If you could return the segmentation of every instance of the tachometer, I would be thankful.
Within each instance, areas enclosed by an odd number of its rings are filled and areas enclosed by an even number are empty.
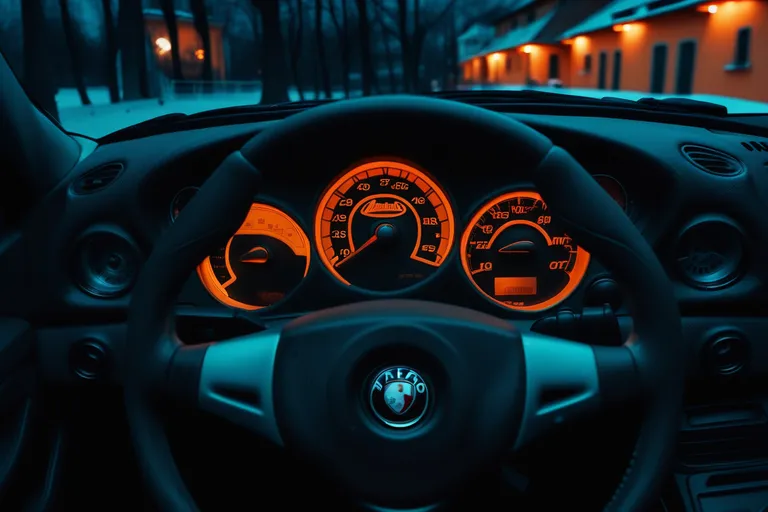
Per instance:
[[[496,303],[513,310],[540,311],[560,303],[578,286],[586,272],[590,257],[586,251],[576,245],[550,214],[546,204],[538,193],[527,191],[519,191],[505,194],[484,204],[470,221],[461,241],[461,256],[463,268],[474,286],[485,296]]]
[[[303,230],[286,212],[266,204],[254,203],[242,225],[226,245],[204,260],[197,270],[202,283],[211,295],[224,304],[241,309],[254,310],[269,306],[281,300],[301,282],[308,272],[310,261],[310,242]]]
[[[416,284],[433,274],[445,260],[453,246],[455,229],[452,208],[445,194],[433,180],[415,167],[394,161],[377,161],[358,166],[337,179],[322,196],[315,218],[315,239],[321,261],[340,282],[377,292],[393,292]]]

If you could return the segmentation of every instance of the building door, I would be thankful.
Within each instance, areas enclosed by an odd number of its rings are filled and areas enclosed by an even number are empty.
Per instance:
[[[616,91],[620,90],[620,83],[622,64],[622,55],[621,50],[616,50],[614,54],[613,66],[612,75],[612,90]]]
[[[555,54],[551,54],[549,57],[549,79],[559,79],[559,55]]]
[[[607,56],[607,52],[600,52],[599,56],[598,73],[598,83],[597,85],[598,89],[606,89]]]
[[[660,94],[664,93],[666,77],[666,73],[668,53],[668,48],[666,44],[659,44],[653,47],[652,62],[650,92],[656,94]]]
[[[484,84],[488,82],[489,78],[489,68],[487,60],[485,57],[480,57],[480,68],[479,72],[480,76],[479,79],[480,83]]]
[[[685,41],[680,43],[678,52],[676,85],[675,94],[692,94],[693,90],[693,78],[695,66],[695,61],[697,45],[695,41]]]

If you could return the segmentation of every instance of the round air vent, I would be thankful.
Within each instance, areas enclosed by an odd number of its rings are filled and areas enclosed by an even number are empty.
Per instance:
[[[682,230],[677,243],[676,252],[676,259],[678,271],[682,279],[690,285],[702,289],[711,290],[728,286],[740,278],[744,267],[746,251],[744,235],[738,225],[729,219],[719,216],[711,216],[697,219]]]
[[[124,169],[124,164],[117,162],[102,165],[87,172],[78,177],[72,185],[72,191],[76,194],[80,195],[93,193],[103,189],[115,181]]]
[[[129,291],[136,279],[140,267],[141,257],[139,249],[129,236],[117,230],[93,230],[81,238],[76,251],[74,274],[75,282],[79,288],[90,295],[101,298],[110,298],[119,296]]]
[[[681,151],[684,157],[693,165],[704,171],[715,175],[732,177],[740,174],[744,172],[745,168],[741,161],[725,152],[702,146],[690,144],[686,144],[681,147]]]

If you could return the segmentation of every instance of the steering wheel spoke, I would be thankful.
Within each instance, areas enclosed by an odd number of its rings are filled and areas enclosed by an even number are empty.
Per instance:
[[[275,416],[273,397],[273,370],[277,348],[280,338],[280,331],[272,329],[202,346],[180,346],[171,360],[168,375],[168,387],[172,396],[194,404],[200,409],[224,418],[248,429],[277,444],[282,444]]]
[[[526,393],[522,423],[515,445],[516,450],[555,427],[567,423],[573,419],[594,413],[607,403],[621,402],[634,396],[639,389],[635,360],[628,347],[599,347],[536,333],[524,333],[522,339],[525,364]]]

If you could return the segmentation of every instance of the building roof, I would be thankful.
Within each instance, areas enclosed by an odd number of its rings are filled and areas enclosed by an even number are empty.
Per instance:
[[[507,0],[504,2],[485,14],[485,18],[488,23],[494,24],[504,20],[505,19],[518,13],[522,10],[534,4],[540,0]]]
[[[479,52],[465,60],[480,56],[511,49],[533,42],[555,15],[557,9],[552,9],[540,18],[527,25],[508,32],[503,35],[493,39],[488,45]]]
[[[161,9],[151,8],[144,8],[143,13],[145,17],[164,19],[163,13]],[[175,10],[175,15],[178,20],[186,21],[191,23],[194,22],[194,18],[193,14],[187,11]],[[209,24],[216,25],[221,25],[221,21],[214,19],[209,16]]]
[[[568,29],[559,36],[561,40],[571,38],[583,34],[609,28],[619,23],[625,23],[653,17],[706,3],[705,0],[614,0],[613,2],[584,21]]]

